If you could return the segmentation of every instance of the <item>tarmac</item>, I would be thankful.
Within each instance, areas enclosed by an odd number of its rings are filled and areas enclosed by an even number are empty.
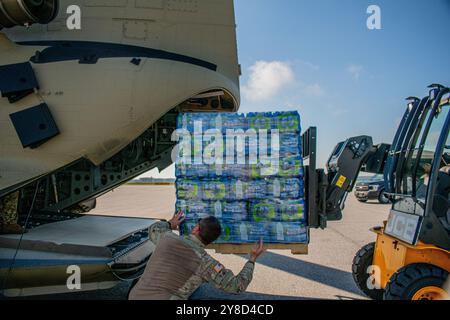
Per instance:
[[[375,201],[359,203],[354,196],[350,195],[347,200],[343,215],[343,221],[331,222],[325,230],[312,229],[308,255],[293,255],[288,251],[268,251],[257,262],[253,280],[246,293],[239,295],[225,294],[207,285],[202,287],[193,295],[192,299],[201,300],[205,299],[266,300],[294,299],[299,300],[322,299],[344,300],[367,299],[356,286],[353,280],[351,270],[353,257],[360,248],[369,243],[375,241],[376,237],[369,229],[382,223],[388,216],[390,205],[382,205]],[[174,214],[175,198],[175,186],[125,185],[97,199],[97,207],[89,214],[168,219]],[[37,297],[44,299],[126,299],[129,284],[124,283],[112,289],[99,291]],[[246,261],[246,255],[224,255],[211,252],[211,254],[228,268],[238,273]]]

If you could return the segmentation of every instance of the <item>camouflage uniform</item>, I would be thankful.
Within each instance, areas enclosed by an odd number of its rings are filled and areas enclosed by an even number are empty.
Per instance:
[[[150,238],[157,246],[142,277],[130,293],[130,300],[186,300],[204,283],[208,283],[228,293],[236,294],[244,292],[252,280],[255,263],[247,262],[240,273],[236,277],[231,270],[225,269],[223,265],[211,257],[205,250],[205,246],[194,234],[180,237],[171,232],[168,222],[160,222],[153,225],[150,229]],[[188,256],[191,251],[193,256]],[[166,245],[167,250],[163,250]]]
[[[0,221],[2,224],[9,225],[15,224],[17,223],[18,215],[17,211],[19,196],[19,192],[14,192],[0,199]]]

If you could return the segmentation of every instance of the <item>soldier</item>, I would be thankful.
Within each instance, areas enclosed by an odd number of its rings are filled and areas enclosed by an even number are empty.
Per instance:
[[[0,234],[22,234],[25,230],[17,223],[18,215],[18,211],[19,191],[17,191],[6,196],[0,199]]]
[[[129,294],[129,300],[186,300],[204,283],[209,283],[226,292],[236,294],[244,292],[252,280],[256,259],[264,252],[262,240],[253,248],[250,258],[240,273],[236,276],[219,262],[214,259],[205,251],[205,247],[216,240],[221,234],[220,222],[214,217],[202,218],[189,236],[180,237],[170,231],[178,228],[184,219],[183,213],[179,212],[170,222],[159,222],[150,227],[150,238],[157,245],[141,278]]]

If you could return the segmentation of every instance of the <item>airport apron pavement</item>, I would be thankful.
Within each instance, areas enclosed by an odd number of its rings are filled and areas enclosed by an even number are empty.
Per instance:
[[[359,203],[354,196],[350,195],[347,200],[342,221],[330,222],[325,230],[311,230],[311,241],[308,255],[293,255],[288,251],[279,250],[266,252],[257,262],[253,280],[246,293],[235,295],[226,294],[208,285],[203,286],[191,297],[196,300],[211,299],[228,300],[297,299],[301,300],[316,299],[367,299],[359,290],[354,283],[351,272],[352,260],[357,251],[366,244],[375,241],[376,235],[368,230],[372,227],[381,225],[387,219],[390,205],[382,205],[377,202]],[[99,198],[96,209],[89,214],[167,219],[173,216],[176,198],[174,185],[125,185]],[[114,288],[106,290],[34,297],[45,299],[126,299],[130,284],[122,283]],[[223,255],[210,251],[211,255],[237,274],[246,262],[247,257],[243,255]]]

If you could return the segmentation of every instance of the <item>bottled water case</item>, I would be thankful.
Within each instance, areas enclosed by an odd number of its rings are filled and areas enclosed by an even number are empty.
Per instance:
[[[200,219],[209,216],[216,216],[221,222],[222,234],[217,243],[243,244],[255,242],[262,238],[265,243],[308,243],[308,222],[305,208],[304,175],[302,153],[300,115],[296,112],[279,112],[275,113],[251,113],[247,115],[232,113],[184,113],[179,115],[177,123],[178,141],[176,165],[176,192],[177,196],[176,209],[184,212],[187,218],[181,229],[182,234],[189,234]]]

